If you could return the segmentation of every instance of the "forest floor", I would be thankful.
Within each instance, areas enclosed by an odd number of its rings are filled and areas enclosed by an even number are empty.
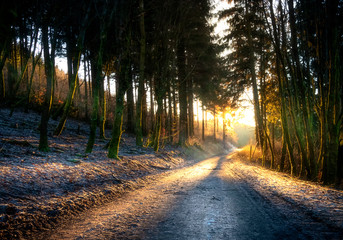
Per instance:
[[[82,212],[110,203],[115,199],[119,200],[123,195],[151,185],[152,186],[174,172],[196,165],[200,160],[213,155],[218,149],[214,146],[206,145],[207,154],[199,148],[183,149],[166,145],[157,155],[151,148],[136,147],[134,137],[124,133],[120,148],[121,161],[112,160],[107,158],[105,148],[107,140],[97,140],[92,153],[85,155],[84,151],[87,141],[88,125],[78,121],[72,120],[67,121],[66,128],[62,135],[58,137],[49,136],[49,143],[52,152],[46,153],[37,152],[39,137],[38,124],[41,116],[33,112],[25,113],[18,111],[9,119],[9,109],[0,109],[0,239],[36,239],[40,232],[49,232],[76,217]],[[312,230],[321,231],[317,226],[325,225],[327,231],[336,239],[343,239],[336,236],[343,236],[343,192],[317,184],[292,178],[288,175],[262,168],[246,161],[237,150],[223,158],[224,167],[223,174],[230,174],[230,179],[244,183],[244,191],[254,191],[263,199],[253,204],[262,206],[266,202],[283,213],[288,218],[297,219],[297,215],[304,215],[311,219],[308,223],[312,226]],[[156,197],[157,201],[162,201],[165,197],[170,200],[172,196],[194,196],[185,192],[181,185],[177,187],[172,191],[164,190],[158,191],[162,196]],[[223,202],[217,196],[209,194],[210,203]],[[57,121],[49,120],[49,133],[57,126]],[[138,206],[134,205],[129,207],[127,211],[132,212]],[[197,190],[208,192],[208,186]],[[182,178],[188,178],[191,174],[184,174]],[[301,223],[304,218],[299,218],[296,223]],[[210,167],[211,172],[218,167]],[[220,176],[215,178],[215,184]],[[209,226],[215,223],[205,223]],[[316,239],[321,239],[319,234]],[[305,236],[317,236],[314,234]]]
[[[138,188],[153,179],[155,174],[183,166],[191,161],[184,160],[198,158],[205,154],[202,150],[195,148],[191,151],[167,145],[160,149],[159,153],[155,153],[152,148],[136,147],[134,136],[124,133],[121,141],[120,152],[121,161],[110,159],[106,156],[108,150],[104,148],[108,140],[97,140],[91,154],[85,154],[84,152],[88,138],[89,126],[82,122],[71,119],[67,120],[64,132],[58,138],[51,135],[58,122],[50,118],[49,125],[49,139],[50,153],[38,152],[39,136],[38,126],[40,121],[40,115],[34,112],[26,113],[19,110],[14,112],[13,116],[9,118],[10,110],[3,107],[0,111],[0,239],[30,239],[39,232],[53,228],[58,225],[60,221],[70,218],[87,209],[107,202],[130,190]]]

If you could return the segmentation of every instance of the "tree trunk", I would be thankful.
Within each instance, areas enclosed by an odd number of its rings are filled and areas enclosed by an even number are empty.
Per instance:
[[[153,89],[154,84],[153,81],[154,81],[153,77],[151,77],[150,82],[150,122],[151,120],[150,127],[150,131],[153,132],[154,130],[155,119],[154,108],[154,87]]]
[[[119,150],[119,146],[122,133],[123,133],[122,128],[123,121],[124,101],[125,90],[124,86],[120,87],[119,85],[119,90],[116,96],[116,104],[114,117],[114,121],[112,131],[112,137],[110,142],[109,147],[108,157],[120,160],[119,155],[118,157]],[[118,84],[121,85],[123,84]]]
[[[173,94],[173,134],[173,142],[177,142],[176,141],[178,133],[178,122],[177,106],[176,89],[175,78],[172,82]]]
[[[69,86],[69,90],[66,101],[64,106],[63,113],[58,125],[54,131],[54,135],[60,135],[62,132],[64,127],[71,108],[74,97],[77,84],[78,74],[79,65],[81,56],[81,51],[79,51],[76,56],[71,56],[70,54],[70,59],[68,56],[68,61],[70,61],[70,64],[68,64],[68,67],[72,69],[68,70],[69,74],[68,73]],[[68,51],[72,51],[70,47]]]
[[[275,17],[273,7],[273,1],[269,0],[270,4],[270,10],[272,22],[274,41],[274,46],[276,54],[276,68],[278,84],[279,91],[281,102],[281,117],[282,135],[288,150],[289,159],[291,171],[291,175],[294,176],[297,174],[295,161],[293,153],[293,146],[290,140],[290,138],[287,118],[286,111],[286,106],[284,90],[284,81],[281,75],[280,62],[283,66],[285,66],[281,52],[281,48],[280,39],[277,33],[277,30]]]
[[[163,104],[162,99],[163,98],[159,97],[157,99],[157,104],[158,104],[157,108],[156,117],[155,131],[154,136],[154,141],[153,145],[155,153],[156,152],[158,152],[159,148],[160,137],[161,133],[161,124],[162,120]]]
[[[2,44],[1,42],[2,46],[0,58],[0,78],[1,90],[0,88],[1,93],[1,97],[0,99],[5,99],[6,95],[6,89],[5,80],[3,72],[4,67],[7,59],[9,55],[8,42],[8,37]]]
[[[169,142],[172,143],[173,143],[173,116],[172,107],[172,103],[171,90],[172,92],[171,86],[169,81],[168,83],[168,115],[169,121],[168,128]]]
[[[131,76],[128,83],[129,85],[127,92],[127,126],[126,128],[128,133],[134,133],[135,131],[135,127],[134,112],[135,114],[134,107],[134,101],[133,90],[134,90],[132,81]]]
[[[250,71],[253,90],[254,108],[256,126],[257,130],[257,134],[256,139],[260,146],[262,150],[263,148],[263,141],[264,143],[263,134],[263,121],[262,116],[260,110],[259,99],[259,95],[257,85],[257,79],[256,74],[254,50],[252,38],[251,27],[251,23],[247,21],[246,23],[247,29],[247,34],[249,50],[249,69]],[[250,11],[248,8],[248,6],[246,11]]]
[[[85,115],[85,119],[88,120],[88,91],[87,74],[87,70],[86,66],[87,61],[86,60],[86,56],[84,56],[84,91],[85,89],[84,96],[84,107]]]
[[[289,16],[291,35],[291,52],[293,60],[295,64],[294,76],[296,77],[297,81],[296,89],[299,89],[300,93],[298,98],[301,102],[302,121],[303,125],[301,128],[304,128],[305,133],[301,133],[297,136],[301,150],[302,154],[302,159],[306,167],[307,173],[307,179],[312,181],[315,176],[317,171],[317,167],[314,158],[314,146],[308,118],[309,114],[307,110],[307,101],[305,89],[304,84],[305,80],[302,71],[302,65],[301,67],[297,41],[297,35],[293,2],[293,0],[288,1],[289,12]],[[304,140],[302,136],[306,137]],[[294,123],[297,124],[297,122]]]
[[[192,78],[189,78],[187,90],[189,106],[189,113],[188,117],[189,121],[189,136],[192,137],[194,136],[194,117],[193,100],[193,87]]]
[[[45,69],[46,81],[47,81],[45,98],[43,106],[43,109],[41,117],[40,128],[40,133],[39,150],[43,152],[49,152],[48,138],[47,133],[48,135],[48,124],[50,111],[52,102],[53,92],[54,71],[53,70],[54,66],[53,64],[54,52],[49,52],[49,33],[48,26],[44,24],[42,28],[42,42],[44,51]],[[54,39],[51,40],[54,41]]]
[[[223,126],[223,134],[222,132],[223,136],[222,138],[223,140],[223,146],[225,150],[226,148],[226,131],[225,116],[225,112],[223,108],[223,114],[222,112],[223,116],[222,114],[223,124],[222,122]]]
[[[104,81],[104,75],[103,77],[101,72],[101,78],[99,84],[100,82],[99,89],[99,131],[100,129],[99,134],[100,139],[106,139],[105,129],[106,121],[107,104],[106,99]]]
[[[87,12],[82,22],[80,27],[80,31],[76,41],[77,42],[73,41],[74,35],[73,37],[74,32],[68,32],[67,35],[68,40],[67,43],[68,73],[69,91],[65,104],[63,114],[59,122],[59,123],[54,132],[54,135],[60,135],[62,132],[65,125],[66,120],[68,116],[74,99],[75,91],[78,86],[78,74],[81,58],[81,54],[83,49],[86,31],[86,23],[87,23],[91,5],[89,5]],[[102,65],[102,59],[100,63]],[[102,53],[101,56],[102,58]]]
[[[91,61],[92,67],[92,92],[93,100],[91,118],[90,128],[90,132],[85,152],[87,153],[91,153],[95,142],[96,134],[96,130],[98,123],[99,101],[99,91],[101,78],[102,56],[102,45],[101,43],[101,48],[99,49],[99,53],[93,61]]]
[[[284,137],[282,137],[282,148],[280,162],[280,172],[283,172],[284,170],[284,165],[286,154],[286,140],[285,142]]]
[[[130,67],[131,67],[129,62],[128,59],[124,59],[126,60],[122,60],[121,67],[121,71],[119,74],[118,85],[118,90],[116,96],[116,104],[114,117],[114,121],[112,131],[112,137],[110,142],[109,147],[108,157],[111,158],[120,160],[119,155],[118,157],[119,150],[119,146],[121,138],[122,132],[123,134],[122,127],[123,122],[124,102],[124,96],[129,86],[129,81],[133,81],[129,77]]]
[[[181,39],[177,47],[177,65],[178,69],[179,91],[179,103],[180,111],[179,132],[179,144],[183,146],[186,142],[188,139],[188,135],[187,114],[187,95],[186,74],[186,63],[185,48],[184,39]]]
[[[205,141],[205,108],[203,104],[202,105],[202,141]]]
[[[143,110],[143,96],[145,91],[144,87],[145,77],[145,66],[146,44],[145,22],[144,0],[139,0],[140,20],[139,26],[140,28],[140,56],[139,75],[138,96],[136,107],[135,131],[136,135],[136,145],[138,146],[142,146],[143,144],[142,114]]]
[[[29,107],[31,100],[31,94],[33,79],[36,66],[41,57],[42,51],[40,51],[39,55],[36,57],[35,55],[38,38],[39,37],[36,37],[38,34],[38,28],[36,28],[35,31],[34,38],[35,38],[34,47],[33,49],[31,59],[32,57],[32,63],[31,74],[27,84],[26,103],[25,108],[25,112],[28,112]]]
[[[141,117],[142,123],[142,134],[143,136],[147,136],[148,134],[148,117],[147,100],[147,95],[145,89],[144,92],[142,96],[142,119]],[[146,89],[146,87],[143,88]]]
[[[343,86],[342,79],[341,44],[341,36],[339,31],[341,24],[337,13],[339,10],[339,1],[327,1],[325,7],[326,21],[325,28],[327,33],[323,42],[327,43],[328,53],[326,61],[324,61],[328,72],[326,82],[328,85],[328,90],[325,94],[327,116],[325,125],[327,126],[326,149],[323,160],[323,168],[322,181],[326,184],[332,184],[336,183],[337,177],[338,156],[340,143],[339,141],[342,124],[343,111],[342,106],[342,90]]]
[[[214,119],[213,120],[213,138],[215,142],[216,140],[216,111],[214,107],[213,115]]]

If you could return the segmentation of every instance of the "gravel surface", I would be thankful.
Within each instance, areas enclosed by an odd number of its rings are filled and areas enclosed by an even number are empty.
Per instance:
[[[156,176],[153,182],[138,190],[130,192],[117,200],[103,206],[84,213],[79,218],[67,223],[54,231],[49,235],[45,235],[44,239],[181,239],[342,239],[342,229],[333,227],[319,219],[310,216],[302,209],[293,204],[285,202],[281,199],[272,201],[262,192],[257,192],[236,166],[238,161],[230,155],[226,156],[210,158],[196,164]],[[283,202],[282,207],[278,206],[277,203]]]

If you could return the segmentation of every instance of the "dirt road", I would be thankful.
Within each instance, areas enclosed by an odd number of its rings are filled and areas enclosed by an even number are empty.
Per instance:
[[[316,221],[292,206],[285,206],[284,210],[275,207],[251,188],[248,183],[228,167],[231,161],[229,156],[214,157],[185,168],[172,171],[157,177],[157,181],[141,189],[129,193],[116,201],[96,209],[86,212],[78,218],[55,230],[48,239],[197,239],[340,239],[339,232],[328,228],[321,222]]]

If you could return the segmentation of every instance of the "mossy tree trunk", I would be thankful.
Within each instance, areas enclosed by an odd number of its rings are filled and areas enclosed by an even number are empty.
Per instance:
[[[111,158],[120,160],[119,155],[118,157],[119,151],[119,146],[121,138],[123,132],[122,127],[123,123],[124,101],[124,96],[127,91],[129,87],[129,82],[132,82],[131,63],[131,53],[132,29],[130,28],[125,30],[128,32],[121,33],[125,36],[125,42],[122,43],[122,52],[119,58],[119,68],[118,66],[119,71],[118,75],[117,84],[116,105],[114,115],[114,120],[111,139],[109,145],[108,153],[108,157]],[[127,21],[131,21],[131,9],[130,9],[127,17]]]
[[[112,131],[112,135],[109,146],[108,157],[111,158],[120,160],[119,155],[118,157],[119,151],[119,146],[121,138],[123,132],[122,127],[123,123],[124,101],[124,96],[129,86],[128,82],[131,80],[132,81],[129,77],[130,67],[130,61],[127,59],[123,59],[120,68],[121,70],[119,74],[118,85],[119,83],[118,90],[116,96],[116,104],[114,116],[114,121]]]
[[[58,125],[54,131],[54,135],[60,135],[63,130],[72,105],[76,89],[78,86],[78,74],[81,58],[81,53],[83,50],[87,25],[88,21],[88,17],[91,5],[90,4],[81,25],[79,34],[77,38],[78,39],[74,39],[74,32],[70,29],[67,35],[67,51],[68,71],[68,75],[69,89],[66,101],[65,102],[62,115]]]
[[[69,72],[70,70],[70,74],[68,74],[69,82],[69,89],[66,101],[65,102],[63,110],[63,113],[57,126],[54,131],[54,135],[59,136],[62,132],[64,128],[65,124],[71,108],[74,97],[77,84],[78,75],[79,63],[80,63],[81,51],[79,51],[77,56],[75,58],[68,57],[68,61],[72,61],[72,63],[67,65],[72,69],[67,71]]]
[[[101,43],[99,51],[96,57],[92,63],[92,92],[93,100],[91,118],[90,128],[90,132],[85,152],[87,153],[91,153],[95,142],[97,125],[98,125],[99,100],[99,94],[100,82],[102,78],[101,74],[102,66],[102,56],[103,52],[102,45]]]

